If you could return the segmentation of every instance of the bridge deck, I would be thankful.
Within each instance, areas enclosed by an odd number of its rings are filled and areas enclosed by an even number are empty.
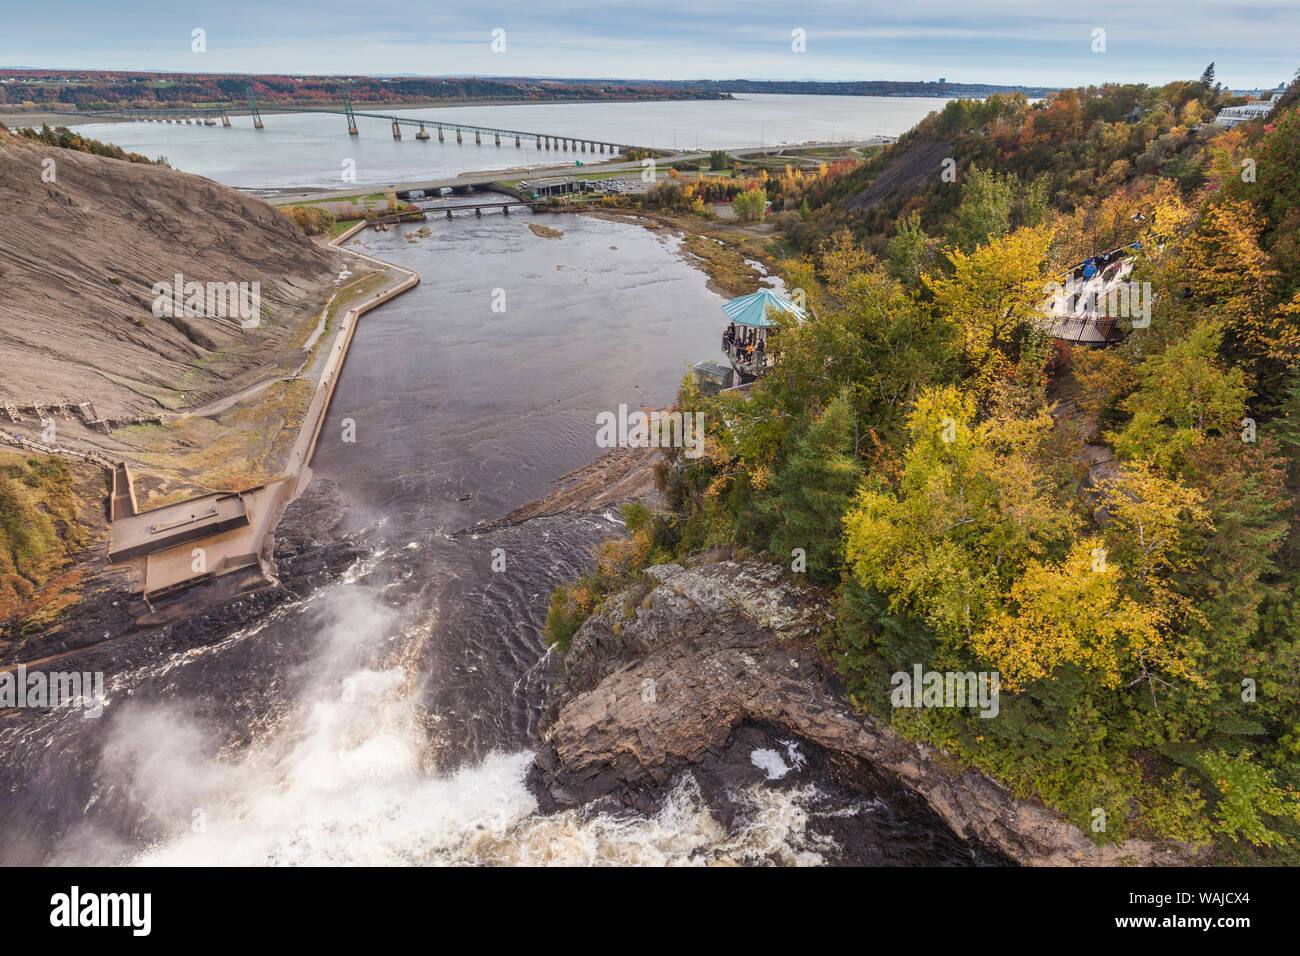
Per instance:
[[[517,130],[460,123],[437,119],[420,118],[391,114],[349,110],[345,107],[313,107],[268,105],[258,104],[259,112],[284,113],[292,112],[342,115],[382,120],[398,125],[422,128],[430,127],[453,131],[511,137],[568,141],[625,150],[627,146],[582,136]],[[189,109],[100,110],[78,112],[83,116],[118,117],[127,119],[220,117],[232,113],[248,113],[248,108],[219,108],[207,107]]]

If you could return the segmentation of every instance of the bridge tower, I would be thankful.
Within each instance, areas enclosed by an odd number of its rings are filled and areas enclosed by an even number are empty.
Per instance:
[[[392,124],[393,138],[398,141],[402,138],[400,126],[395,119]]]
[[[248,99],[250,114],[255,129],[263,129],[264,127],[261,115],[256,105],[252,86],[250,84],[246,89]]]
[[[343,91],[343,98],[345,114],[348,126],[349,135],[354,136],[359,135],[356,125],[355,118],[350,98],[346,91]]]
[[[418,140],[430,140],[430,135],[422,123],[415,137]]]

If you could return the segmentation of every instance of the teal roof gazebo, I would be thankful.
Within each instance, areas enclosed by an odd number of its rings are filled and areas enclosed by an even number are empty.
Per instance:
[[[768,289],[763,289],[757,292],[734,299],[722,305],[722,309],[732,322],[750,327],[765,328],[776,327],[779,323],[769,318],[769,307],[777,311],[791,314],[801,321],[807,317],[807,312],[784,297]]]

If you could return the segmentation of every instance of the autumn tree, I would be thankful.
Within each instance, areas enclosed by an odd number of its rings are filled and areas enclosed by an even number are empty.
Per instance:
[[[1005,235],[1011,228],[1011,210],[1017,194],[1017,181],[1014,176],[983,169],[973,164],[965,173],[962,185],[962,197],[957,212],[957,221],[951,236],[952,241],[959,249],[968,251]]]
[[[743,221],[762,221],[766,213],[767,193],[761,189],[751,189],[741,193],[734,199],[732,205],[735,212]]]
[[[973,638],[1006,601],[1007,594],[1027,563],[1048,555],[1077,525],[1077,518],[1061,505],[1056,486],[1035,455],[1052,430],[1052,419],[1045,411],[1023,420],[994,418],[977,423],[974,398],[950,386],[923,391],[907,421],[908,444],[897,486],[891,489],[878,480],[863,489],[845,519],[848,564],[859,582],[888,596],[891,609],[916,615],[937,633],[942,644],[969,657]]]
[[[922,274],[930,268],[934,253],[935,242],[922,230],[919,213],[914,210],[899,222],[896,234],[889,241],[886,248],[887,268],[888,273],[909,286],[919,283]]]
[[[1115,563],[1106,561],[1101,537],[1081,539],[1073,545],[1063,562],[1033,560],[1009,588],[1006,603],[996,608],[988,625],[971,639],[976,650],[999,670],[1007,689],[1016,690],[1055,675],[1060,668],[1074,664],[1093,676],[1104,687],[1115,689],[1131,678],[1138,661],[1163,651],[1175,618],[1159,601],[1142,602],[1125,593],[1124,574]]]
[[[956,325],[960,332],[963,359],[970,370],[995,369],[1001,360],[1014,361],[1018,356],[1017,341],[1021,334],[1030,332],[1043,321],[1044,266],[1052,233],[1049,227],[1023,229],[976,247],[970,253],[955,248],[947,253],[952,275],[936,278],[923,276],[924,284],[931,290],[939,313]]]
[[[1300,357],[1300,316],[1288,309],[1274,307],[1279,274],[1260,245],[1260,236],[1265,224],[1264,218],[1249,201],[1228,200],[1212,204],[1187,244],[1185,258],[1195,300],[1214,303],[1214,310],[1225,316],[1228,330],[1239,350],[1253,360],[1267,359],[1290,365]]]
[[[877,436],[890,435],[899,427],[906,409],[924,386],[952,380],[956,373],[956,328],[945,317],[932,315],[927,307],[915,301],[847,236],[843,231],[821,246],[816,263],[807,261],[789,267],[784,276],[787,288],[804,289],[812,315],[803,323],[788,325],[774,339],[776,364],[751,402],[746,417],[756,417],[768,431],[780,420],[804,416],[807,409],[825,407],[845,385],[854,385],[853,400],[864,437],[862,447],[874,450]]]
[[[1177,466],[1188,451],[1205,441],[1208,435],[1234,432],[1240,428],[1248,393],[1243,372],[1237,367],[1225,367],[1217,356],[1223,335],[1219,324],[1207,321],[1197,326],[1190,335],[1169,344],[1162,352],[1150,356],[1137,367],[1138,388],[1119,404],[1131,417],[1123,427],[1106,435],[1121,456],[1155,462],[1169,469]]]

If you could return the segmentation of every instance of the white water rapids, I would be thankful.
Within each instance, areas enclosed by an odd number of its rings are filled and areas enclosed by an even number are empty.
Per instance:
[[[692,778],[684,777],[658,813],[648,817],[616,810],[575,810],[543,817],[524,784],[530,753],[495,754],[450,774],[439,773],[417,699],[418,680],[407,667],[420,634],[393,635],[398,618],[370,586],[353,581],[322,594],[329,623],[318,636],[309,678],[284,715],[246,747],[215,758],[205,747],[208,730],[179,709],[161,705],[137,706],[109,695],[119,711],[99,765],[101,786],[123,787],[156,821],[173,820],[171,835],[132,854],[133,863],[160,865],[274,865],[607,864],[684,865],[756,863],[819,864],[829,841],[810,832],[804,802],[815,794],[813,786],[780,792],[756,785],[740,796],[748,821],[730,833],[712,819]],[[126,848],[90,826],[70,832],[57,855],[61,862],[108,862]],[[395,644],[384,667],[353,667],[357,653]],[[241,633],[231,640],[257,640],[257,634]]]

